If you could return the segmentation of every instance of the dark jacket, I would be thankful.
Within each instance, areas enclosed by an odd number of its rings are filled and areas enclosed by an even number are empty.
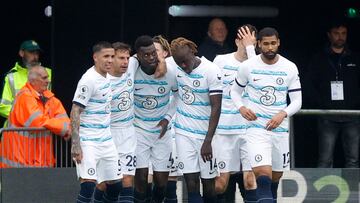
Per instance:
[[[222,54],[226,54],[232,52],[229,46],[224,42],[224,43],[222,46],[214,41],[209,37],[207,36],[199,47],[198,52],[198,56],[203,56],[208,59],[208,60],[213,61],[216,56],[217,55]]]
[[[347,48],[344,49],[343,53],[339,54],[334,53],[328,46],[323,51],[317,54],[313,57],[308,69],[307,77],[309,77],[312,85],[314,95],[306,99],[313,99],[314,107],[321,109],[352,109],[356,110],[360,109],[360,54],[353,52]],[[343,81],[344,100],[331,100],[331,81]]]

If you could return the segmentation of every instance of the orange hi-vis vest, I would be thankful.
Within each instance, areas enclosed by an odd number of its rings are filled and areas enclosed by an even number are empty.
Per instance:
[[[22,133],[14,131],[5,131],[2,137],[0,155],[0,168],[23,167],[54,167],[56,163],[53,150],[53,144],[52,133],[62,136],[64,136],[70,126],[70,120],[62,104],[54,95],[51,91],[47,90],[44,92],[42,97],[33,89],[28,81],[23,88],[19,92],[16,96],[12,109],[9,116],[9,127],[13,128],[22,127],[43,127],[47,129],[45,133],[41,131],[28,132]]]

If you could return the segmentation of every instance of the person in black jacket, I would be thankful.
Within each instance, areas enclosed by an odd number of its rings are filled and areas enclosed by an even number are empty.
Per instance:
[[[360,54],[351,51],[347,45],[347,40],[348,28],[344,22],[339,21],[333,23],[327,33],[329,44],[319,53],[315,55],[309,66],[309,76],[313,84],[313,90],[315,94],[311,97],[315,100],[316,108],[325,109],[341,109],[356,110],[360,109]],[[357,115],[320,115],[318,121],[319,151],[318,168],[328,168],[333,167],[333,160],[334,150],[337,138],[340,136],[345,157],[345,168],[359,168],[359,146],[360,124],[360,117]]]
[[[208,29],[207,35],[204,40],[200,45],[198,50],[198,54],[199,56],[203,56],[208,59],[208,60],[213,61],[216,56],[217,55],[222,54],[226,54],[232,52],[232,51],[227,43],[225,42],[228,32],[225,22],[221,19],[219,18],[215,18],[210,21]]]

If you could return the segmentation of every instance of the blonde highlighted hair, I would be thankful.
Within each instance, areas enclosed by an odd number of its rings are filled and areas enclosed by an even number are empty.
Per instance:
[[[169,54],[165,57],[167,57],[171,56],[171,51],[169,42],[161,35],[156,35],[158,36],[154,36],[153,39],[154,43],[158,43],[162,46],[163,50],[167,52]]]

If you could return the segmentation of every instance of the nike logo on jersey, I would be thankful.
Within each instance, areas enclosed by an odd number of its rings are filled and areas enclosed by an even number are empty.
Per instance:
[[[105,97],[107,94],[108,93],[105,93],[101,96]]]
[[[224,74],[224,78],[225,77],[231,76],[231,74]]]
[[[209,174],[210,175],[214,174],[216,171],[210,171]]]
[[[221,76],[217,75],[218,80],[221,80]]]
[[[177,77],[181,78],[182,76],[178,74]]]
[[[144,88],[135,88],[135,91],[139,91],[140,90]]]
[[[130,172],[134,170],[135,169],[129,168],[128,171]]]
[[[260,80],[260,78],[254,78],[253,80],[254,82]]]

